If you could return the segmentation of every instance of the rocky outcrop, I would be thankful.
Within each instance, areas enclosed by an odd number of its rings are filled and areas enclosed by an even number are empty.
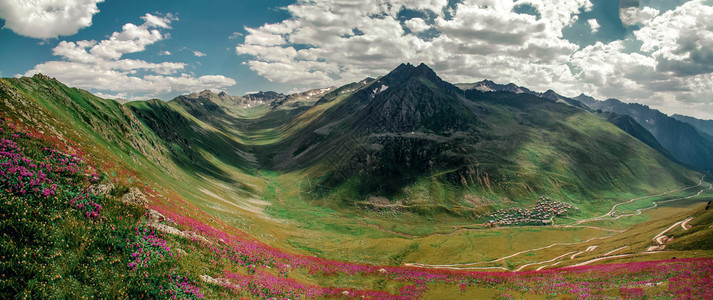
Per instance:
[[[121,197],[122,202],[147,207],[148,203],[146,196],[137,188],[133,187],[131,187],[128,192]]]
[[[179,236],[188,239],[201,242],[211,245],[214,244],[204,237],[194,232],[188,231],[182,231],[174,227],[163,224],[156,222],[149,222],[148,226],[156,230],[167,234]]]
[[[99,196],[107,196],[113,192],[115,188],[115,186],[111,183],[101,183],[97,184],[93,184],[88,187],[87,190],[88,193],[93,194]]]
[[[165,220],[166,220],[165,216],[157,211],[155,210],[149,209],[147,214],[150,221],[155,222],[161,222]]]
[[[227,279],[223,278],[214,278],[208,275],[200,275],[199,277],[203,282],[220,286],[232,286],[231,282]]]

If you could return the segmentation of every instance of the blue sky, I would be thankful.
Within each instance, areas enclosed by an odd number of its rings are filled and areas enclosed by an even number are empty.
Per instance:
[[[41,72],[59,79],[69,85],[87,89],[101,96],[133,99],[158,98],[168,100],[178,95],[204,89],[223,90],[235,95],[261,90],[288,92],[343,84],[371,76],[383,75],[402,62],[426,63],[447,80],[453,82],[475,82],[486,78],[502,83],[512,82],[541,92],[550,88],[569,97],[584,93],[599,99],[613,98],[646,104],[670,114],[677,113],[713,120],[713,22],[713,0],[518,0],[424,0],[236,1],[34,0],[0,0],[0,77],[10,77]]]

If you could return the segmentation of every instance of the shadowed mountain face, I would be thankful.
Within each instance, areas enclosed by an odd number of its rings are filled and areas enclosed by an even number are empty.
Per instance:
[[[371,84],[369,88],[364,89],[355,94],[353,99],[367,105],[356,112],[352,127],[357,127],[365,121],[374,120],[381,124],[366,124],[372,131],[391,132],[400,132],[417,131],[442,134],[446,134],[461,130],[465,130],[478,124],[477,118],[473,114],[469,113],[466,107],[459,98],[460,92],[455,86],[443,81],[428,67],[424,63],[416,67],[410,65],[402,64],[392,72]]]
[[[426,65],[402,64],[384,77],[370,78],[344,86],[288,95],[266,92],[240,97],[207,91],[179,97],[169,102],[157,100],[120,104],[71,89],[54,80],[43,77],[2,80],[3,95],[10,103],[33,100],[60,118],[68,119],[62,112],[71,111],[73,116],[67,126],[105,132],[121,132],[91,139],[87,142],[116,151],[118,156],[130,155],[147,166],[153,164],[172,174],[184,173],[237,184],[234,173],[249,173],[259,169],[294,174],[307,179],[299,188],[300,193],[333,205],[359,205],[372,197],[384,197],[393,203],[420,213],[446,212],[459,215],[473,215],[479,204],[473,202],[473,195],[504,203],[511,201],[528,201],[544,195],[588,206],[620,194],[651,191],[661,186],[677,186],[691,183],[697,175],[664,157],[654,149],[665,153],[652,137],[629,117],[612,115],[600,116],[553,93],[527,93],[521,88],[514,92],[484,92],[479,89],[462,90],[442,80]],[[47,91],[22,100],[14,90],[36,90]],[[108,113],[127,116],[102,124]],[[123,141],[134,135],[144,137],[147,141]],[[62,94],[61,101],[47,100]],[[143,151],[130,150],[140,145]]]
[[[713,140],[706,137],[706,134],[701,132],[691,125],[664,114],[659,111],[640,104],[633,103],[627,104],[615,99],[609,99],[605,101],[598,101],[586,96],[582,95],[575,98],[594,109],[598,109],[632,117],[652,134],[665,149],[677,160],[701,170],[713,170]]]
[[[626,115],[620,115],[610,112],[605,112],[601,114],[610,122],[652,148],[658,151],[671,160],[676,161],[676,160],[656,139],[652,134],[631,117]]]
[[[687,116],[680,115],[675,113],[672,117],[680,121],[691,124],[693,126],[707,138],[710,140],[713,140],[713,120],[703,120]]]

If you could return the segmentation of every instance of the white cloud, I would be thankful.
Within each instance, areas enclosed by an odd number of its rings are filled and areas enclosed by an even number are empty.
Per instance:
[[[204,53],[199,51],[193,51],[194,56],[199,57],[203,57],[207,55],[207,54]]]
[[[406,21],[405,20],[405,25],[413,32],[422,32],[427,30],[431,28],[432,27],[427,24],[426,24],[425,20],[421,18],[413,18]]]
[[[93,55],[107,59],[118,59],[124,54],[144,51],[146,46],[154,43],[165,38],[159,30],[151,28],[171,28],[167,25],[171,22],[168,18],[162,18],[149,14],[147,14],[141,18],[145,20],[144,24],[138,26],[131,23],[128,23],[123,26],[122,31],[113,33],[108,40],[104,40],[93,46],[90,51]]]
[[[155,63],[134,59],[121,59],[124,54],[146,51],[146,47],[167,38],[159,29],[169,29],[171,21],[176,20],[171,16],[162,17],[147,14],[142,17],[144,23],[140,25],[129,23],[122,27],[122,31],[113,33],[108,39],[100,41],[61,41],[53,50],[53,54],[66,59],[62,61],[50,61],[37,65],[33,69],[26,72],[25,76],[41,73],[52,76],[69,85],[104,92],[109,91],[130,99],[143,99],[174,92],[186,92],[211,88],[219,89],[236,84],[235,80],[219,75],[196,76],[183,72],[187,64],[178,62],[167,62]],[[161,55],[170,55],[170,51],[162,51]]]
[[[25,76],[37,73],[42,73],[56,78],[69,85],[87,89],[95,89],[101,91],[109,91],[119,93],[131,93],[130,99],[145,99],[154,97],[158,95],[176,91],[187,92],[211,88],[218,89],[233,85],[235,81],[220,75],[208,75],[197,77],[184,73],[177,76],[147,75],[142,77],[134,75],[132,72],[109,68],[103,65],[89,65],[81,63],[64,61],[51,61],[36,66],[33,70],[29,71]]]
[[[170,51],[166,50],[159,52],[159,55],[165,56],[166,55],[171,55],[172,53]]]
[[[237,46],[236,51],[239,55],[249,55],[248,64],[252,70],[272,81],[318,86],[339,84],[385,73],[402,62],[425,62],[449,80],[470,80],[486,76],[490,78],[526,82],[525,77],[541,83],[543,73],[558,72],[544,77],[551,78],[569,75],[561,73],[569,56],[576,51],[577,46],[563,39],[561,29],[573,23],[579,11],[589,9],[592,4],[587,0],[569,0],[550,1],[534,0],[522,1],[466,0],[456,5],[451,19],[442,14],[449,1],[390,1],[373,0],[357,4],[346,0],[324,1],[303,1],[286,8],[293,17],[280,23],[266,24],[257,28],[246,28],[245,41]],[[401,23],[397,14],[404,8],[433,12],[436,17],[427,23],[425,19],[413,18]],[[515,4],[528,3],[537,9],[543,18],[512,12]],[[434,27],[439,33],[429,40],[424,40],[415,33]],[[409,28],[412,33],[406,34],[404,27]]]
[[[245,35],[239,32],[234,32],[227,38],[232,39],[238,39],[236,38],[241,37]]]
[[[595,97],[604,98],[615,97],[625,99],[629,99],[633,97],[650,97],[654,93],[644,84],[653,80],[664,80],[664,77],[656,77],[653,73],[655,66],[655,60],[650,57],[635,53],[624,53],[624,47],[622,41],[616,41],[608,44],[598,43],[584,48],[573,55],[570,63],[582,70],[577,75],[577,79],[581,85],[580,89]]]
[[[587,21],[591,29],[592,33],[596,33],[600,27],[600,25],[597,21],[596,19],[588,19]]]
[[[96,5],[104,0],[0,0],[0,18],[5,19],[5,27],[20,35],[36,38],[44,39],[57,37],[61,35],[72,35],[77,33],[80,29],[91,26],[93,15],[100,12]]]
[[[121,99],[126,99],[127,95],[127,93],[123,93],[109,94],[100,92],[96,92],[92,94],[96,95],[95,96],[106,99],[114,99],[112,100]]]
[[[704,4],[704,1],[696,0],[685,3],[677,8],[651,20],[648,25],[635,32],[636,38],[643,42],[640,50],[651,53],[656,59],[658,64],[657,69],[662,72],[669,72],[677,76],[699,75],[713,72],[713,26],[711,22],[713,18],[713,6]]]
[[[620,9],[619,14],[622,24],[626,26],[630,26],[638,24],[644,24],[651,20],[659,14],[659,10],[649,7],[625,7]]]

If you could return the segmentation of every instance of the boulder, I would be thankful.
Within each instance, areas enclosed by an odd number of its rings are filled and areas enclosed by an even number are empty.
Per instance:
[[[106,196],[113,192],[115,188],[115,186],[111,183],[101,183],[97,184],[93,184],[88,187],[87,190],[88,193],[93,194],[99,196]]]
[[[160,213],[157,211],[150,209],[148,211],[148,216],[150,221],[156,222],[160,222],[165,220],[165,216]]]
[[[125,203],[135,204],[140,206],[144,206],[144,207],[148,205],[148,202],[146,197],[138,188],[132,187],[131,187],[128,192],[121,197],[121,200]]]
[[[200,275],[199,278],[204,282],[216,285],[223,286],[230,286],[230,282],[228,279],[222,278],[214,278],[208,275]]]

